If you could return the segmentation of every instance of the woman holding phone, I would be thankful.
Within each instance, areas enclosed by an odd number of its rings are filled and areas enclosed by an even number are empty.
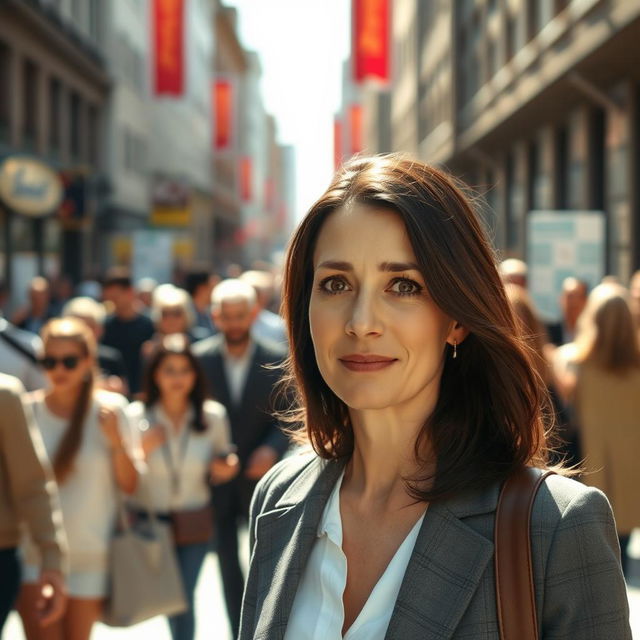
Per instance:
[[[146,509],[152,509],[159,519],[170,523],[173,530],[177,558],[188,602],[188,611],[168,619],[173,640],[193,640],[195,632],[194,592],[201,567],[209,547],[213,524],[213,514],[210,508],[211,486],[229,481],[238,473],[238,459],[233,451],[226,412],[221,404],[206,398],[204,374],[191,351],[188,338],[182,334],[170,334],[162,338],[150,356],[144,376],[143,388],[144,400],[133,403],[127,410],[129,417],[140,430],[147,469],[134,500],[140,518],[148,517]]]

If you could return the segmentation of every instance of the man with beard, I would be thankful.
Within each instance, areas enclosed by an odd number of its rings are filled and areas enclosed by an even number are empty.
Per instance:
[[[237,447],[241,470],[234,480],[213,489],[213,500],[216,522],[219,561],[228,614],[234,638],[238,633],[244,582],[238,555],[238,524],[247,521],[252,494],[257,482],[278,460],[285,451],[288,443],[273,414],[276,408],[274,389],[282,371],[268,366],[281,362],[287,354],[281,346],[252,337],[251,329],[259,311],[254,287],[238,279],[227,279],[216,286],[212,293],[212,317],[219,334],[196,343],[193,348],[205,371],[211,395],[225,406],[229,416],[232,440]]]

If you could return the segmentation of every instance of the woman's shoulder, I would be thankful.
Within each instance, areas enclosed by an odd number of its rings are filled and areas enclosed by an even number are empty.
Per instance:
[[[203,404],[203,413],[207,418],[220,419],[226,418],[227,414],[226,408],[221,403],[211,399],[206,399]]]
[[[261,479],[256,488],[254,500],[255,511],[260,512],[266,510],[276,503],[282,497],[285,492],[304,479],[306,487],[307,483],[310,489],[329,461],[320,458],[312,449],[304,447],[294,451],[282,460],[274,465]]]
[[[546,478],[537,494],[532,513],[532,530],[555,529],[559,526],[580,526],[581,522],[586,525],[598,522],[603,525],[611,525],[614,521],[610,504],[604,493],[594,487],[590,487],[570,478],[557,474],[552,474]]]

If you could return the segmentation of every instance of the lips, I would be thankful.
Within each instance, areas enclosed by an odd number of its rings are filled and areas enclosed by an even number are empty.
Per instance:
[[[387,368],[397,361],[397,359],[375,354],[350,354],[339,359],[343,366],[352,371],[366,372],[367,371],[376,371]]]
[[[340,359],[344,361],[361,363],[384,362],[391,362],[395,360],[395,358],[391,358],[375,354],[352,354],[350,355],[344,356]]]

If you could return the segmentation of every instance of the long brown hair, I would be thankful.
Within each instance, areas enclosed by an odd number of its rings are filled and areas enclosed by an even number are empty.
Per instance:
[[[347,406],[332,391],[321,376],[315,357],[308,316],[313,277],[313,252],[321,226],[332,212],[353,203],[394,211],[402,219],[430,295],[443,312],[468,329],[470,334],[457,348],[457,358],[452,358],[451,349],[447,346],[438,402],[416,441],[415,452],[424,472],[421,477],[407,478],[410,493],[418,499],[431,500],[502,479],[523,464],[547,465],[547,449],[542,408],[546,399],[546,389],[535,372],[498,275],[494,255],[478,217],[460,186],[449,176],[433,167],[395,155],[353,159],[342,168],[326,192],[311,208],[292,238],[286,259],[282,310],[288,327],[290,351],[285,382],[292,386],[297,408],[288,417],[299,425],[298,439],[307,439],[319,455],[327,459],[351,456],[355,440]],[[427,472],[432,462],[421,457],[422,444],[427,438],[435,455],[436,472]]]
[[[628,290],[621,285],[612,283],[598,285],[591,293],[584,311],[578,322],[578,335],[576,339],[578,347],[578,361],[592,364],[608,372],[623,375],[627,374],[629,370],[640,368],[640,351],[634,322],[628,300]]]
[[[52,463],[57,482],[61,485],[67,479],[73,468],[73,463],[82,443],[85,421],[93,395],[95,380],[94,366],[82,382],[80,392],[69,423],[56,452]],[[95,360],[97,348],[95,338],[89,327],[79,319],[70,317],[61,319],[52,319],[43,328],[41,334],[45,350],[49,341],[55,339],[59,339],[73,342],[79,345],[84,355]]]
[[[552,382],[551,367],[543,350],[549,341],[546,329],[538,317],[531,299],[526,290],[518,285],[507,283],[504,289],[515,313],[520,329],[522,337],[531,350],[530,355],[535,369],[547,386]]]

